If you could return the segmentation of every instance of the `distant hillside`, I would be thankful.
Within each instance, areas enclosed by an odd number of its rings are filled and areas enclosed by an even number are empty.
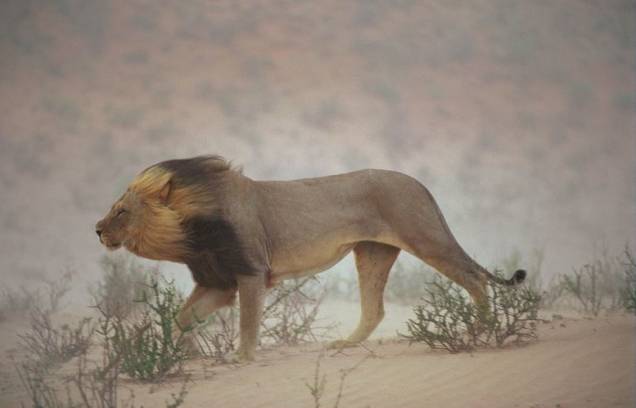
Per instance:
[[[0,6],[0,181],[3,192],[0,240],[2,273],[27,275],[71,261],[90,269],[101,250],[92,234],[92,225],[130,178],[149,163],[172,157],[214,152],[236,160],[254,178],[294,178],[372,167],[392,168],[413,174],[433,190],[449,218],[449,223],[469,251],[491,263],[517,246],[527,252],[534,247],[548,247],[548,264],[557,270],[579,261],[599,239],[616,248],[632,236],[635,222],[634,151],[636,10],[634,1],[562,1],[556,2],[466,1],[188,1],[40,1],[4,0]]]

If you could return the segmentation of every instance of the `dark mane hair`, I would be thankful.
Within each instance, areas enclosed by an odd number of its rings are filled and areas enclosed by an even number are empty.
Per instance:
[[[227,171],[233,170],[231,163],[226,160],[222,157],[217,155],[204,155],[191,158],[181,159],[175,159],[161,162],[155,165],[171,173],[174,181],[182,186],[203,185],[209,183],[211,177]]]
[[[225,218],[213,216],[215,217],[194,217],[185,221],[184,225],[190,254],[185,262],[189,268],[195,281],[201,286],[225,289],[237,287],[236,275],[252,275],[257,272],[246,257],[239,238],[233,226]]]
[[[171,174],[171,181],[182,191],[192,196],[188,200],[200,201],[202,213],[192,214],[185,214],[181,225],[185,236],[187,252],[184,261],[191,271],[194,280],[201,286],[225,289],[237,287],[236,274],[254,274],[254,269],[247,260],[242,244],[234,227],[214,205],[217,196],[223,193],[223,186],[227,179],[227,171],[236,171],[228,161],[218,155],[208,155],[190,158],[170,160],[159,163],[156,166]]]
[[[143,170],[130,185],[129,190],[145,199],[145,224],[136,230],[135,239],[130,239],[127,248],[138,255],[152,259],[162,259],[185,263],[191,271],[195,281],[201,286],[227,289],[237,286],[236,275],[253,274],[258,270],[249,262],[242,242],[227,212],[227,206],[235,204],[226,199],[232,193],[242,173],[221,156],[207,155],[197,157],[164,161]]]

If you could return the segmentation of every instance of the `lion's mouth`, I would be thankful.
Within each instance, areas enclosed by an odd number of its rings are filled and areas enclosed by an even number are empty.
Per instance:
[[[100,242],[109,250],[115,250],[120,248],[122,244],[119,242],[112,241],[102,236],[101,238],[100,236]]]
[[[113,250],[119,249],[121,247],[121,243],[107,243],[109,244],[104,244],[107,248],[108,249],[112,251]]]

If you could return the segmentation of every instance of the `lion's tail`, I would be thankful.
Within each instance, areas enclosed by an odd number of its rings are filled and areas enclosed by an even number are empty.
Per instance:
[[[517,285],[521,283],[525,280],[527,274],[525,270],[520,269],[514,272],[513,276],[509,279],[505,279],[495,275],[491,273],[484,268],[480,268],[481,272],[492,282],[502,285],[509,286],[513,286]]]

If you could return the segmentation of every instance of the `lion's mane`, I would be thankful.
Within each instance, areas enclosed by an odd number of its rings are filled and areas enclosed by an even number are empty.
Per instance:
[[[159,163],[144,170],[129,186],[129,191],[138,195],[144,204],[141,216],[143,221],[134,233],[134,237],[127,246],[129,250],[141,256],[154,259],[168,259],[186,264],[192,272],[193,279],[202,286],[225,289],[236,286],[236,274],[254,274],[254,269],[245,257],[239,237],[233,225],[225,216],[224,202],[221,198],[240,174],[240,170],[234,169],[231,164],[219,156],[201,156],[196,158],[172,160]],[[168,192],[163,196],[159,193],[164,189]]]

